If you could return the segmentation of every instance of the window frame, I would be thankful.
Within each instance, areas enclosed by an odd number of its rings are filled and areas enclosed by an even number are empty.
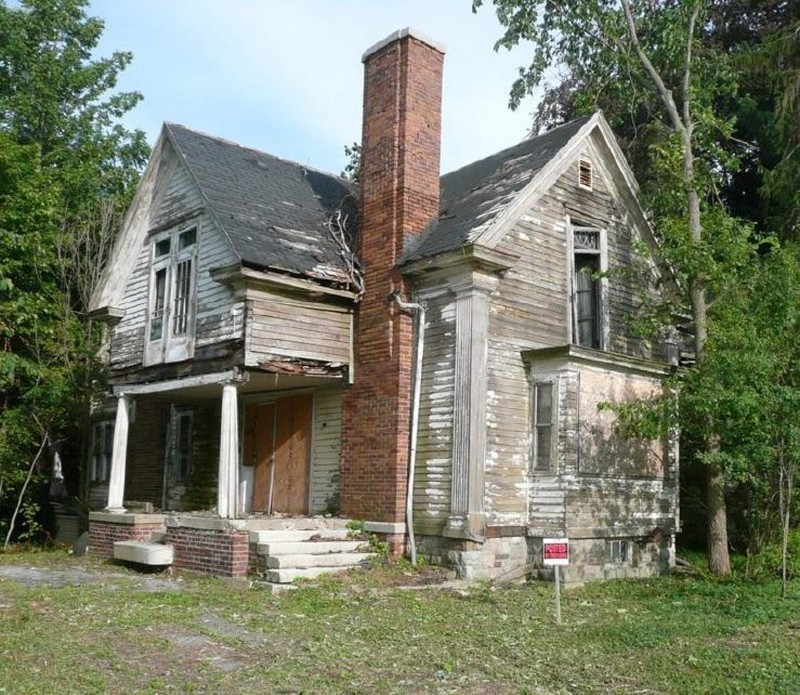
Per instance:
[[[99,484],[109,482],[113,453],[113,437],[115,424],[113,418],[94,422],[92,426],[92,438],[90,451],[89,484]]]
[[[150,248],[150,266],[145,338],[145,366],[158,363],[181,361],[193,356],[196,309],[198,251],[200,231],[196,223],[153,234],[148,241]],[[181,248],[181,241],[190,234],[192,241]],[[159,249],[168,241],[167,252],[159,254]],[[163,293],[159,289],[159,277],[163,277]],[[190,264],[185,274],[180,270]]]
[[[608,266],[607,234],[605,228],[601,226],[578,223],[568,216],[567,221],[568,237],[569,299],[568,313],[569,343],[593,349],[607,350],[609,343],[608,288],[607,274]],[[583,272],[578,269],[578,259],[590,259],[597,259],[595,263],[599,277],[593,280],[595,288],[595,320],[594,339],[591,344],[580,341],[578,306],[578,273]],[[596,234],[597,242],[596,248],[576,245],[576,236],[583,233]]]
[[[557,457],[559,397],[560,390],[558,377],[550,378],[535,378],[531,384],[532,426],[531,459],[530,470],[534,474],[554,475],[558,473],[558,462]],[[540,390],[544,388],[548,388],[550,392],[550,417],[549,422],[539,422],[539,410]],[[540,432],[548,430],[549,440],[549,447],[547,465],[546,469],[540,466]]]
[[[169,471],[169,487],[185,486],[192,470],[194,443],[194,409],[187,406],[177,406],[173,405],[170,412],[169,446],[167,452],[167,467]],[[187,447],[185,452],[180,451],[182,429],[184,421],[188,421]],[[180,464],[184,458],[186,462],[185,467]]]

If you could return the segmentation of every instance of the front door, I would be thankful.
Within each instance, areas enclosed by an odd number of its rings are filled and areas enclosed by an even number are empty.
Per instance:
[[[251,509],[256,512],[279,513],[300,515],[308,513],[308,500],[311,433],[313,400],[311,393],[281,398],[277,402],[268,404],[248,404],[245,409],[244,462],[253,466],[253,487]]]

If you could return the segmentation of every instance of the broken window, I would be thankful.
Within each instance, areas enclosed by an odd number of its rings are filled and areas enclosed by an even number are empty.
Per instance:
[[[147,350],[146,359],[148,364],[165,361],[176,361],[189,358],[191,354],[194,320],[194,305],[197,238],[197,228],[193,227],[189,229],[167,232],[154,239],[152,245],[152,262],[148,322]]]
[[[600,228],[572,227],[572,246],[573,250],[572,269],[572,323],[573,343],[586,347],[603,348],[603,290],[601,274],[605,266],[605,252]]]
[[[113,444],[114,422],[110,420],[95,423],[92,429],[91,460],[90,465],[90,482],[95,483],[106,482],[109,478],[110,474],[113,449]]]
[[[555,454],[555,421],[556,407],[555,398],[556,394],[555,383],[551,381],[545,382],[535,382],[533,389],[533,410],[534,416],[533,431],[533,463],[532,467],[534,472],[554,472]]]

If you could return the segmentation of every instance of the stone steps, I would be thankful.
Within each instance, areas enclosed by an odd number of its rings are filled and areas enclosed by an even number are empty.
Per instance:
[[[265,558],[267,569],[306,569],[318,567],[331,569],[338,568],[348,568],[362,565],[373,555],[365,552],[343,552],[323,555],[305,554],[270,555]]]
[[[262,577],[259,584],[274,591],[281,587],[289,587],[296,579],[312,579],[326,573],[340,572],[363,566],[373,554],[365,551],[366,543],[361,540],[351,540],[347,529],[343,526],[339,528],[287,529],[250,529],[251,552],[258,554]]]
[[[270,530],[249,530],[249,539],[250,543],[261,544],[272,542],[288,542],[305,541],[316,537],[326,540],[347,540],[349,537],[349,531],[345,528],[340,529],[292,529]]]
[[[257,547],[257,553],[264,555],[296,555],[300,554],[323,555],[332,553],[355,552],[366,545],[364,541],[335,540],[331,541],[308,541],[286,541],[259,543]]]

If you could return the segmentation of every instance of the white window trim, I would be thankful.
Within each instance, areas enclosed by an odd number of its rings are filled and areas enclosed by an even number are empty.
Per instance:
[[[534,377],[531,386],[531,424],[532,434],[530,472],[535,475],[557,475],[559,470],[558,457],[560,382],[558,376],[553,375],[545,377]],[[551,390],[551,418],[548,424],[550,428],[550,456],[549,467],[545,469],[538,468],[537,463],[539,458],[538,443],[539,439],[538,432],[540,425],[537,419],[538,409],[538,389],[542,386],[549,386]]]
[[[196,316],[196,307],[198,252],[200,240],[200,229],[198,224],[190,224],[155,234],[148,239],[150,266],[145,331],[144,366],[168,362],[175,362],[190,359],[194,352],[194,339]],[[174,335],[173,317],[177,278],[176,267],[185,260],[192,260],[191,272],[189,277],[187,329],[184,334]],[[156,291],[156,275],[161,269],[166,269],[166,285],[160,338],[151,339],[152,319],[155,309]],[[192,230],[196,233],[195,240],[190,248],[181,250],[178,246],[181,235]],[[156,258],[156,245],[165,239],[170,239],[170,252],[162,258]]]
[[[599,232],[599,249],[595,252],[599,257],[600,278],[598,287],[599,297],[599,304],[598,319],[600,323],[599,332],[600,344],[598,349],[607,350],[610,343],[610,327],[608,303],[609,294],[607,273],[608,269],[608,240],[606,228],[600,226],[574,225],[572,218],[568,215],[566,219],[567,239],[566,247],[567,253],[568,283],[568,302],[567,311],[568,343],[577,345],[577,325],[575,274],[575,261],[576,253],[574,241],[575,233],[583,230]],[[582,250],[577,253],[591,255],[593,251],[587,250]]]

